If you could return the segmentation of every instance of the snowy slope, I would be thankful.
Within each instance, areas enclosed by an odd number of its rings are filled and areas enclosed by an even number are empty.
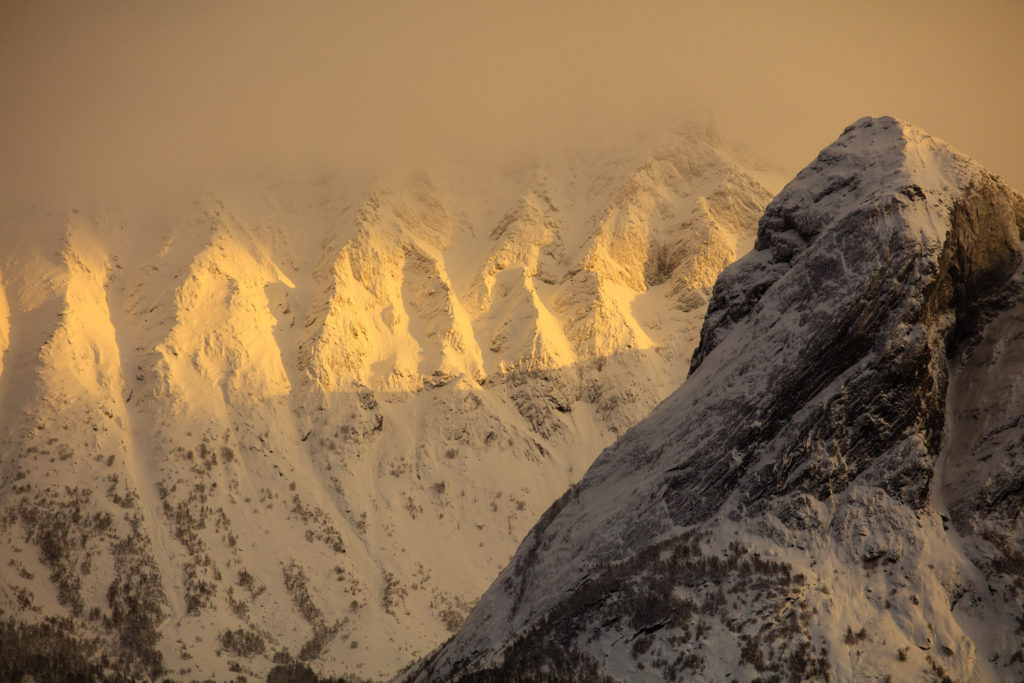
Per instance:
[[[414,680],[518,680],[543,673],[560,680],[790,679],[843,680],[1018,680],[1023,677],[1021,613],[1024,608],[1024,528],[1020,519],[1024,473],[1024,383],[1017,341],[1024,332],[1024,198],[942,142],[893,118],[865,118],[852,125],[774,199],[761,218],[755,250],[719,276],[687,381],[649,416],[602,454],[580,482],[546,512],[454,638],[409,674]]]
[[[64,211],[10,204],[0,230],[0,516],[0,610],[21,625],[63,615],[63,633],[100,640],[97,648],[138,674],[193,678],[265,675],[275,661],[298,660],[325,674],[390,675],[453,633],[545,508],[582,475],[599,451],[641,418],[683,380],[715,275],[752,244],[754,227],[770,196],[706,136],[686,129],[640,147],[500,172],[437,169],[364,181],[325,177],[308,182],[237,178],[188,203],[141,207],[110,203]]]

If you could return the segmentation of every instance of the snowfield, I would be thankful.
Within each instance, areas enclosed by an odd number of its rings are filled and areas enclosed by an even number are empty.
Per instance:
[[[596,455],[684,381],[712,284],[722,268],[748,249],[769,194],[707,134],[688,128],[632,148],[506,172],[440,169],[372,179],[234,179],[189,202],[144,207],[117,201],[69,208],[7,204],[0,221],[0,548],[0,609],[8,634],[60,616],[56,637],[87,643],[83,648],[131,675],[189,679],[263,677],[273,665],[296,660],[324,675],[388,676],[433,649],[457,629],[542,512],[587,470]]]

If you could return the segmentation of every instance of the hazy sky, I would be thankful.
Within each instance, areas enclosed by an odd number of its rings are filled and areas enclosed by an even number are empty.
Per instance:
[[[673,117],[696,113],[713,116],[723,136],[750,144],[793,173],[860,115],[892,114],[947,140],[1024,190],[1024,1],[965,1],[651,2],[630,1],[460,2],[129,2],[0,0],[0,193],[52,190],[83,179],[156,184],[177,177],[201,178],[221,170],[254,164],[289,169],[324,163],[338,167],[381,165],[442,155],[487,163],[526,151],[623,139]]]

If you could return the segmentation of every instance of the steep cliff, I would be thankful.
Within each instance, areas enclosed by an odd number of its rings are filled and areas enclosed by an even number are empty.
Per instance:
[[[755,249],[718,277],[686,383],[600,456],[582,480],[547,511],[453,639],[409,674],[415,680],[688,680],[814,679],[819,680],[1009,680],[1023,677],[1022,641],[1024,530],[1020,516],[1024,478],[1024,388],[1018,350],[1024,301],[1024,198],[942,142],[894,118],[865,118],[850,126],[771,202],[760,221]]]

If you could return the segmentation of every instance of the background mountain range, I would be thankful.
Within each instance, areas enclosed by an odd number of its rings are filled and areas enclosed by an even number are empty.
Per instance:
[[[358,182],[325,176],[304,183],[264,177],[229,182],[191,201],[130,208],[113,203],[60,211],[39,204],[8,209],[0,233],[0,537],[8,558],[0,569],[0,608],[22,625],[60,616],[57,632],[83,640],[133,674],[223,678],[262,674],[291,657],[330,674],[385,675],[430,651],[457,627],[544,509],[580,477],[600,450],[650,412],[686,376],[711,286],[721,268],[751,247],[757,219],[771,196],[707,129],[692,125],[636,145],[554,163],[489,172],[421,171]]]

